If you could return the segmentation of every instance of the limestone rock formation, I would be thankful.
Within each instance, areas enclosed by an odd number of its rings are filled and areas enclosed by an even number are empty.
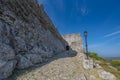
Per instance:
[[[116,80],[116,77],[112,74],[111,73],[106,71],[103,69],[99,69],[98,72],[100,77],[105,80]]]
[[[40,63],[49,57],[53,56],[55,54],[64,50],[65,50],[65,44],[67,44],[65,40],[62,38],[57,30],[52,23],[52,22],[47,15],[44,10],[43,6],[40,4],[38,4],[37,0],[0,0],[0,78],[5,78],[9,76],[11,74],[15,67],[20,68],[18,69],[25,68],[26,68],[33,65],[37,63]],[[11,65],[10,66],[10,67],[7,66]],[[8,70],[8,72],[5,71]],[[14,61],[15,59],[15,63]],[[3,73],[5,74],[2,74]]]

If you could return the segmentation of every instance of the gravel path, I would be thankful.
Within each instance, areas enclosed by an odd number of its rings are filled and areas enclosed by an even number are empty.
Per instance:
[[[13,75],[7,80],[87,80],[86,77],[87,79],[83,66],[82,68],[82,64],[81,62],[83,61],[79,61],[78,56],[70,56],[74,54],[74,52],[72,51],[68,51],[70,52],[62,52],[62,53],[57,55],[50,59],[49,60],[49,61],[43,64],[40,64],[36,65],[33,67],[26,69],[18,71],[16,71],[14,75]]]

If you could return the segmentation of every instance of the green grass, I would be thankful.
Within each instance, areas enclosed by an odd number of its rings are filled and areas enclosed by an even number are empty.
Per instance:
[[[88,56],[96,60],[99,60],[105,62],[107,61],[107,59],[103,57],[101,57],[95,52],[88,52]]]
[[[118,67],[120,67],[120,60],[113,60],[110,62],[111,66]]]

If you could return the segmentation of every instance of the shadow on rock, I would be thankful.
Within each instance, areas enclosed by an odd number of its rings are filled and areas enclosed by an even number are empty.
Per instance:
[[[4,80],[17,80],[17,76],[18,77],[30,72],[42,67],[43,66],[44,66],[48,64],[53,61],[63,58],[73,57],[77,55],[77,52],[73,50],[66,50],[68,51],[64,51],[57,54],[50,58],[48,58],[41,63],[37,64],[35,64],[35,65],[28,68],[22,69],[16,69],[13,71],[13,75],[12,75],[6,79],[1,79]]]

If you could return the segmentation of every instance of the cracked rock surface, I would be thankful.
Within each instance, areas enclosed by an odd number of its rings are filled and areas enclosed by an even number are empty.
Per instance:
[[[67,43],[61,36],[58,31],[55,27],[52,22],[47,15],[44,10],[43,5],[39,4],[37,0],[0,0],[0,80],[2,77],[2,79],[7,77],[11,75],[11,74],[15,67],[16,68],[22,69],[30,67],[34,65],[35,64],[42,63],[40,62],[44,61],[50,57],[51,57],[57,53],[62,51],[65,50],[65,46]],[[13,63],[15,62],[11,62],[15,60],[17,62]],[[11,66],[8,68],[9,64]],[[8,70],[10,71],[6,72],[6,70]],[[3,67],[4,65],[4,69],[3,71]],[[12,69],[10,70],[8,69]],[[2,74],[3,73],[5,74]]]

